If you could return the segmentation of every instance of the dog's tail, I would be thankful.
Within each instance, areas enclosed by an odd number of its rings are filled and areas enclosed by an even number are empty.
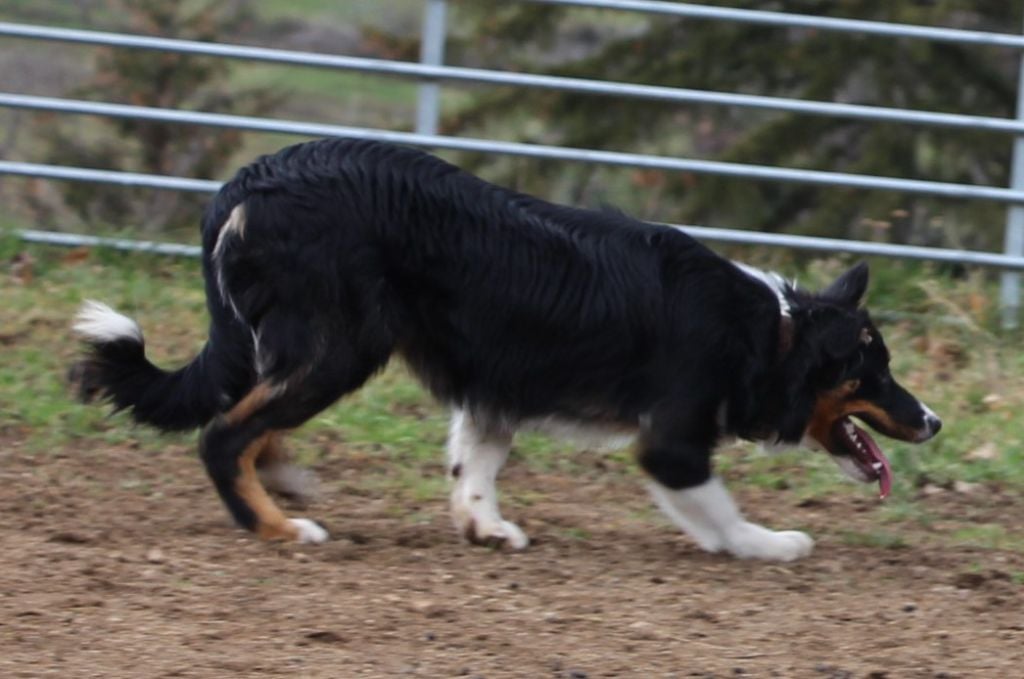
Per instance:
[[[98,302],[87,301],[74,319],[73,330],[86,344],[86,355],[72,367],[69,376],[83,401],[104,400],[111,402],[117,411],[127,409],[135,421],[166,431],[180,431],[200,427],[213,418],[231,396],[229,387],[219,373],[225,369],[224,361],[215,356],[215,338],[212,334],[201,352],[187,365],[176,371],[162,370],[146,359],[143,332],[135,321]]]

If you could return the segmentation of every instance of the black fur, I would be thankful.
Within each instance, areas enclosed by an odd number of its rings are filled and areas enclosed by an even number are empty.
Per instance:
[[[214,326],[211,330],[211,339],[193,361],[177,371],[165,371],[152,364],[145,356],[144,343],[126,338],[110,342],[90,342],[88,356],[70,368],[69,378],[76,386],[80,399],[87,402],[98,398],[109,400],[116,410],[127,409],[135,421],[166,431],[191,430],[204,423],[241,394],[237,384],[250,385],[255,375],[249,365],[237,365],[233,356],[222,353],[232,346],[221,329]],[[244,349],[245,343],[236,344]]]
[[[203,264],[212,321],[208,345],[191,364],[173,374],[160,371],[145,359],[141,344],[95,344],[78,371],[86,394],[101,393],[140,421],[164,429],[197,428],[227,410],[260,380],[284,387],[283,395],[258,408],[242,426],[218,420],[207,430],[202,449],[211,475],[239,523],[251,526],[252,518],[230,493],[236,458],[261,432],[297,426],[364,382],[398,352],[438,399],[513,422],[549,415],[630,426],[644,420],[640,459],[646,471],[668,488],[692,487],[709,479],[713,444],[724,435],[799,441],[819,395],[865,365],[859,335],[869,320],[857,307],[867,281],[866,269],[856,269],[818,297],[785,288],[792,311],[792,327],[780,326],[780,303],[771,288],[676,229],[636,221],[620,214],[569,208],[497,187],[423,152],[374,142],[331,139],[292,146],[242,169],[215,197],[202,222]],[[222,235],[221,229],[239,204],[245,209],[244,232]]]

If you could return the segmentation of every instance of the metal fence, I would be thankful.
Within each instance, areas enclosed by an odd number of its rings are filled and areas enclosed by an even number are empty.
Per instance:
[[[420,62],[403,62],[316,53],[0,22],[0,37],[54,41],[132,49],[154,50],[404,77],[420,80],[415,132],[406,132],[307,122],[124,105],[0,92],[0,106],[62,113],[120,117],[308,136],[344,136],[377,139],[428,147],[727,176],[742,178],[896,191],[961,199],[995,201],[1008,205],[1004,252],[981,252],[806,237],[675,224],[703,240],[982,265],[1004,269],[1002,299],[1005,326],[1015,326],[1020,304],[1020,271],[1024,271],[1024,67],[1019,85],[1017,119],[1009,119],[710,91],[459,67],[443,65],[447,0],[425,0]],[[983,186],[714,161],[438,135],[440,83],[482,83],[557,90],[600,96],[627,97],[659,102],[692,103],[751,108],[922,126],[983,130],[1008,134],[1015,138],[1011,187]],[[693,19],[752,23],[999,47],[1021,51],[1024,47],[1024,35],[1004,34],[646,0],[522,0],[537,3],[636,12]],[[220,184],[212,181],[0,160],[0,174],[212,193]],[[21,235],[25,240],[63,245],[99,245],[180,255],[199,254],[194,246],[24,230]]]

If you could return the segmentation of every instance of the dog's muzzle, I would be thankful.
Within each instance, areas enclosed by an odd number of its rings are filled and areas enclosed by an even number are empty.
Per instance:
[[[924,426],[919,432],[917,437],[914,442],[919,443],[927,441],[934,437],[941,431],[943,424],[941,419],[925,405],[921,404],[924,411]]]

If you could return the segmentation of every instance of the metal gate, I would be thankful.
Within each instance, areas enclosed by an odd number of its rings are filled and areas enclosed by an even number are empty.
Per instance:
[[[1020,301],[1020,271],[1024,269],[1024,67],[1018,87],[1017,119],[1010,119],[794,99],[448,66],[443,65],[447,0],[425,0],[420,62],[406,62],[0,22],[0,36],[180,53],[408,77],[420,81],[415,132],[409,132],[33,96],[0,91],[0,106],[72,114],[97,115],[300,135],[305,137],[338,136],[384,140],[414,145],[590,163],[901,192],[1004,203],[1008,213],[1003,253],[959,250],[755,232],[674,224],[702,240],[990,266],[1004,269],[1001,300],[1006,327],[1016,327]],[[466,82],[548,89],[654,101],[744,107],[920,126],[973,129],[1006,133],[1014,139],[1011,187],[996,187],[714,161],[438,135],[437,130],[441,82]],[[750,23],[1001,47],[1024,53],[1024,35],[1004,34],[646,0],[521,0],[529,2],[635,12],[707,20]],[[213,181],[0,160],[0,174],[199,192],[215,192],[221,183]],[[63,245],[98,245],[187,256],[199,255],[195,246],[27,230],[19,234],[27,241]]]

